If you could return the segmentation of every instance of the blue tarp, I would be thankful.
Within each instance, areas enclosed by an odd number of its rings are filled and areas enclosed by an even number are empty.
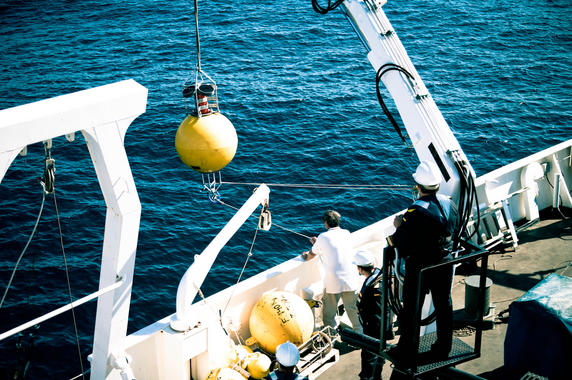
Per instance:
[[[551,274],[510,305],[509,314],[509,321],[504,344],[504,360],[506,368],[518,372],[530,372],[553,379],[570,379],[572,375],[572,278],[555,274]]]

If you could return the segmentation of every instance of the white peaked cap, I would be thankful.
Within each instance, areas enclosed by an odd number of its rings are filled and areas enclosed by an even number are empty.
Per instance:
[[[442,180],[442,176],[440,171],[438,167],[434,162],[428,161],[422,161],[418,167],[417,166],[416,172],[412,175],[416,183],[426,187],[435,187],[439,185]]]
[[[288,341],[276,347],[276,359],[282,366],[287,367],[293,367],[299,362],[300,354],[298,348],[293,344]]]
[[[372,266],[375,264],[375,260],[373,255],[368,251],[362,250],[359,251],[354,254],[353,265],[364,266]]]

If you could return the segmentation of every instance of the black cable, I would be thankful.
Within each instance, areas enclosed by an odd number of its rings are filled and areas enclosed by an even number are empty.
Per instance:
[[[312,0],[312,6],[315,11],[320,14],[325,14],[332,10],[333,10],[343,3],[344,0],[336,0],[332,2],[332,0],[328,0],[328,2],[327,6],[323,7],[319,4],[318,0]]]
[[[394,128],[404,143],[407,143],[400,127],[395,119],[387,107],[382,97],[379,84],[383,75],[390,71],[398,71],[404,74],[412,81],[414,80],[413,75],[404,68],[398,65],[391,63],[387,63],[389,64],[382,65],[378,70],[376,74],[376,94],[380,105],[384,113],[387,117]]]
[[[453,239],[453,250],[457,250],[460,244],[460,239],[463,232],[466,220],[466,199],[468,194],[467,189],[467,182],[465,174],[463,169],[460,163],[455,160],[454,164],[459,176],[460,185],[459,196],[458,208],[459,216],[458,226],[456,228]]]
[[[403,307],[399,298],[399,281],[395,275],[392,276],[392,286],[388,286],[388,302],[391,309],[395,315],[399,318],[403,311]],[[420,326],[425,326],[435,321],[436,319],[436,311],[434,310],[431,314],[424,318],[420,320]],[[395,269],[392,263],[388,269],[389,273],[395,273]]]
[[[467,235],[467,239],[472,238],[478,231],[480,223],[480,210],[478,206],[478,199],[474,179],[467,167],[457,160],[453,161],[459,175],[460,185],[460,191],[458,207],[460,220],[457,229],[454,234],[453,243],[453,250],[457,250],[460,244],[461,239],[471,219],[472,205],[476,204],[477,212],[476,225],[473,232]]]
[[[471,200],[471,205],[474,203],[476,206],[477,213],[476,224],[474,231],[469,235],[469,239],[473,237],[478,231],[480,224],[480,211],[477,194],[476,187],[473,176],[469,174],[469,179],[471,190],[472,195]]]

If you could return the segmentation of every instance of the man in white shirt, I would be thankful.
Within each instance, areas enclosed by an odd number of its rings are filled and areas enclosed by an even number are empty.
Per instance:
[[[337,305],[341,297],[344,307],[352,325],[353,330],[361,333],[362,329],[359,319],[356,305],[357,299],[356,292],[359,280],[352,262],[353,256],[353,250],[349,231],[340,227],[341,215],[333,210],[327,210],[322,217],[326,230],[317,237],[309,238],[313,245],[311,250],[302,254],[303,260],[310,260],[319,255],[325,270],[323,302],[323,321],[325,326],[336,327],[335,317],[337,313]]]

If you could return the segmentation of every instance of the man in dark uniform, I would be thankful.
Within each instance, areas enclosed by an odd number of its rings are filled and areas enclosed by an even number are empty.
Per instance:
[[[380,339],[381,321],[381,310],[380,283],[382,279],[382,272],[377,268],[375,268],[375,261],[373,255],[366,251],[358,251],[354,257],[353,263],[357,265],[358,271],[365,279],[359,294],[357,304],[359,317],[363,328],[363,333],[376,339]],[[384,359],[363,349],[361,350],[361,371],[359,375],[360,380],[381,380],[382,369],[384,363]]]
[[[437,194],[442,178],[437,165],[432,162],[423,161],[413,175],[419,197],[409,208],[406,213],[395,218],[396,231],[390,240],[397,249],[399,257],[405,260],[405,276],[403,290],[403,310],[399,318],[401,336],[396,349],[390,350],[390,356],[395,356],[404,368],[412,366],[410,360],[419,348],[414,343],[416,331],[412,331],[415,320],[419,316],[414,313],[415,305],[418,300],[416,294],[419,271],[425,266],[437,263],[449,255],[452,235],[458,225],[458,212],[454,203],[447,197]],[[420,297],[430,289],[436,313],[437,331],[437,341],[432,345],[429,357],[436,359],[448,358],[452,343],[452,312],[451,287],[453,271],[451,265],[425,273]]]

